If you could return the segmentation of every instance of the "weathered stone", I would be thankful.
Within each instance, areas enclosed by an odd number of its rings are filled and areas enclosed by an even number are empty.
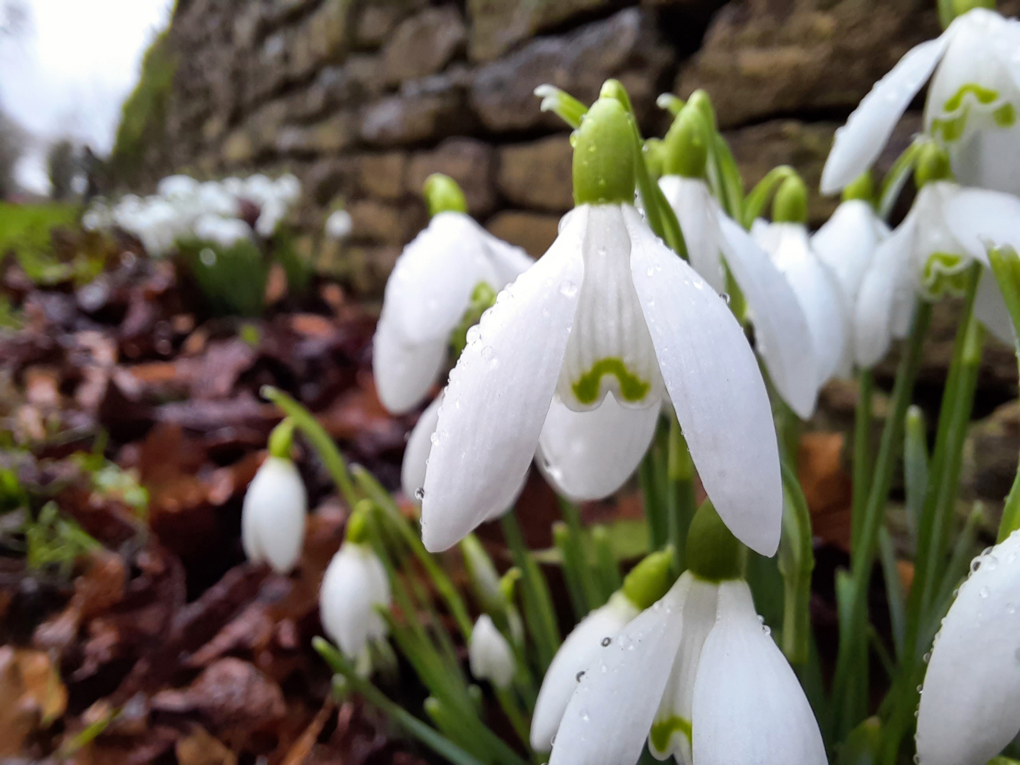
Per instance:
[[[573,206],[572,180],[572,163],[573,151],[570,146],[568,136],[564,134],[545,138],[531,143],[503,146],[499,152],[498,186],[501,193],[514,205],[558,212],[565,212]]]
[[[458,138],[447,140],[435,150],[414,155],[409,164],[406,179],[406,191],[416,197],[421,197],[424,181],[430,174],[438,172],[448,175],[459,183],[465,194],[469,213],[477,217],[485,217],[495,208],[494,159],[492,149],[487,144],[473,139]]]
[[[303,22],[301,26],[294,30],[289,39],[289,73],[292,78],[298,79],[306,76],[322,64],[341,61],[348,49],[349,43],[353,0],[324,0],[321,6]]]
[[[355,193],[358,173],[358,167],[355,161],[349,158],[338,158],[319,161],[313,164],[301,178],[304,190],[317,205],[326,206],[338,197],[348,198]]]
[[[371,199],[366,199],[350,203],[346,208],[352,217],[352,239],[363,240],[386,244],[403,245],[412,238],[415,232],[424,226],[426,222],[423,208],[413,205],[399,206]]]
[[[229,166],[236,166],[248,163],[255,156],[255,148],[249,135],[244,130],[238,130],[229,135],[223,143],[222,154],[224,162]]]
[[[510,243],[521,247],[535,258],[542,256],[556,238],[559,220],[559,216],[515,210],[506,210],[497,214],[486,223],[486,228],[494,235]]]
[[[531,0],[468,0],[468,11],[471,22],[470,45],[470,57],[476,61],[488,61],[496,58],[520,42],[539,32],[558,25],[577,15],[623,5],[619,0],[557,0],[553,2],[535,2]]]
[[[290,126],[279,130],[276,137],[275,148],[280,154],[304,154],[311,155],[334,154],[351,145],[357,139],[357,130],[353,115],[346,113],[340,113],[325,121],[311,126]]]
[[[361,137],[367,143],[373,145],[400,145],[438,139],[461,132],[469,126],[463,105],[463,97],[459,88],[447,83],[446,87],[407,89],[399,94],[385,98],[366,108],[362,116]]]
[[[911,0],[739,0],[727,4],[715,17],[701,49],[681,70],[675,87],[682,97],[701,87],[713,97],[721,126],[730,126],[774,115],[809,110],[851,110],[870,89],[873,83],[888,71],[911,46],[940,32],[934,6]]]
[[[539,85],[546,83],[562,88],[586,103],[595,100],[604,80],[629,70],[641,70],[654,87],[673,56],[658,40],[648,12],[633,8],[622,11],[607,19],[589,24],[565,36],[537,38],[516,53],[478,69],[471,92],[471,104],[487,129],[497,132],[526,130],[541,126],[554,127],[563,125],[553,114],[540,112],[533,91]],[[644,119],[653,108],[654,99],[642,94],[640,98],[633,98],[638,117]]]
[[[440,72],[463,45],[466,37],[466,31],[459,12],[452,5],[438,8],[430,8],[403,21],[396,29],[383,50],[385,78],[391,84]]]
[[[379,48],[398,24],[408,15],[426,4],[423,0],[374,0],[364,4],[359,17],[355,34],[355,44],[362,48]]]
[[[359,179],[358,183],[360,191],[369,196],[392,201],[400,199],[404,195],[405,173],[408,162],[406,154],[399,152],[389,152],[381,154],[374,154],[364,155],[358,158],[359,168]]]
[[[973,424],[965,442],[961,486],[965,495],[970,499],[978,499],[1000,505],[1010,490],[1017,471],[1017,455],[1020,451],[1020,404],[1014,401],[1000,406],[985,419]]]
[[[357,298],[376,298],[381,297],[388,277],[401,251],[401,247],[392,245],[374,246],[346,245],[342,243],[328,243],[323,248],[320,265],[323,271],[346,283]]]

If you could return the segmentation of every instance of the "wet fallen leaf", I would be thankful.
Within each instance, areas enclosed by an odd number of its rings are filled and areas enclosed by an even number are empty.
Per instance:
[[[177,741],[175,748],[175,752],[179,765],[237,765],[237,756],[201,726],[195,725],[188,736]]]
[[[0,646],[0,707],[0,756],[11,756],[19,753],[26,738],[37,730],[47,728],[66,711],[68,697],[67,690],[47,652],[18,649],[9,646]]]

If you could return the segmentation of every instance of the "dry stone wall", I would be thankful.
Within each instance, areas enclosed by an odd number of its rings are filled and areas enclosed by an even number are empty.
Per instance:
[[[710,92],[748,184],[754,183],[774,164],[790,162],[815,185],[834,130],[869,88],[910,46],[939,32],[932,0],[655,0],[638,3],[609,0],[204,0],[180,0],[168,38],[178,62],[161,148],[147,170],[150,180],[176,169],[211,177],[258,168],[293,171],[305,182],[309,225],[331,204],[342,199],[354,219],[354,235],[334,263],[357,292],[376,295],[398,252],[427,220],[419,192],[424,178],[433,171],[447,172],[463,185],[473,213],[493,232],[539,256],[554,236],[559,216],[571,206],[570,149],[564,126],[553,115],[540,113],[533,89],[550,82],[588,101],[607,77],[617,77],[628,87],[646,134],[661,134],[667,123],[653,102],[661,91],[685,95],[702,86]],[[831,209],[832,202],[815,198],[810,211],[817,220]],[[909,123],[890,148],[890,158],[910,139]]]

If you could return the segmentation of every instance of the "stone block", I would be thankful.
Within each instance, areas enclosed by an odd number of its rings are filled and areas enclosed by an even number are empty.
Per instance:
[[[560,216],[516,210],[506,210],[498,213],[487,222],[486,227],[492,234],[510,243],[521,247],[533,257],[537,258],[543,255],[556,238]]]
[[[338,158],[324,159],[314,162],[301,178],[303,187],[314,202],[321,206],[327,206],[337,198],[349,198],[355,194],[359,169],[357,162],[350,158]]]
[[[469,213],[476,217],[484,217],[494,210],[496,200],[495,189],[494,154],[490,146],[480,141],[467,138],[453,138],[444,142],[436,150],[415,154],[410,161],[406,177],[406,189],[409,194],[421,198],[424,180],[431,174],[437,172],[447,174],[459,183],[465,194]]]
[[[402,245],[409,241],[417,231],[427,223],[423,208],[413,205],[401,206],[371,199],[365,199],[349,203],[346,208],[352,217],[352,239],[386,244]]]
[[[573,207],[572,178],[572,161],[573,153],[567,134],[561,134],[525,144],[514,144],[501,147],[499,151],[498,187],[503,196],[516,206],[559,212],[565,212]]]
[[[280,154],[311,155],[335,154],[348,147],[357,140],[357,129],[353,115],[349,113],[339,113],[325,121],[309,126],[290,126],[280,129],[276,135],[275,148]]]
[[[396,28],[383,50],[385,80],[390,83],[396,83],[437,73],[442,70],[463,46],[466,38],[466,31],[459,12],[454,6],[447,5],[437,8],[430,8],[406,19]]]
[[[447,136],[464,132],[469,127],[468,116],[465,109],[462,92],[451,84],[431,89],[406,90],[398,94],[384,98],[364,108],[361,126],[361,137],[368,145],[389,146],[439,140]]]
[[[408,163],[408,156],[401,152],[388,152],[380,154],[367,154],[357,158],[359,168],[358,185],[361,193],[380,199],[394,201],[404,196],[405,186],[405,175]]]

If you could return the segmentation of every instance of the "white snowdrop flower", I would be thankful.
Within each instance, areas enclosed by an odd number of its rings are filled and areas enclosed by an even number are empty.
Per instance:
[[[302,189],[300,181],[295,175],[289,173],[281,176],[274,181],[274,187],[277,197],[283,201],[288,207],[292,207],[297,204],[300,199]]]
[[[118,224],[126,231],[136,236],[142,243],[147,253],[152,257],[158,258],[166,256],[173,250],[176,240],[188,231],[188,221],[184,220],[175,205],[157,197],[145,200],[135,209],[128,209],[119,217]]]
[[[497,629],[489,616],[484,614],[476,621],[473,629],[469,649],[469,662],[472,675],[478,679],[487,680],[499,688],[507,688],[512,681],[515,670],[515,664],[512,650],[504,637]]]
[[[813,249],[806,223],[807,219],[806,188],[799,177],[794,176],[783,182],[776,194],[773,207],[773,222],[768,223],[760,219],[754,221],[751,231],[753,238],[771,257],[774,264],[787,279],[807,321],[816,369],[816,391],[835,376],[848,374],[847,340],[849,323],[849,307],[845,306],[842,291],[834,273]]]
[[[673,551],[658,551],[645,557],[627,576],[622,587],[601,607],[591,612],[579,622],[560,646],[543,679],[533,713],[530,738],[532,747],[537,751],[549,751],[570,699],[579,681],[623,628],[643,610],[662,597],[669,585],[669,570],[673,560]]]
[[[252,229],[245,221],[235,218],[225,218],[210,214],[206,214],[199,217],[195,222],[193,228],[194,236],[199,240],[214,243],[225,249],[229,249],[241,241],[251,241],[253,237]]]
[[[229,191],[222,183],[212,181],[200,184],[195,199],[196,215],[211,214],[226,217],[238,217],[240,213],[240,206],[236,195]]]
[[[330,214],[325,223],[324,230],[327,237],[334,239],[343,239],[349,236],[353,229],[353,222],[349,213],[345,210],[339,209]]]
[[[434,214],[428,225],[404,250],[398,258],[386,286],[383,306],[374,340],[373,369],[380,400],[389,411],[400,414],[409,411],[423,400],[443,370],[452,335],[471,306],[476,290],[483,287],[490,293],[497,292],[527,269],[533,262],[523,251],[492,236],[464,212],[463,196],[451,179],[432,176],[430,189],[434,196],[459,197]]]
[[[505,509],[528,469],[555,396],[573,412],[589,412],[600,407],[608,394],[630,412],[627,431],[645,429],[669,394],[704,486],[727,522],[747,545],[769,556],[777,549],[780,533],[782,494],[776,436],[768,396],[754,355],[739,324],[714,289],[654,235],[634,206],[634,167],[617,159],[633,146],[633,130],[620,104],[604,97],[592,106],[575,136],[574,187],[578,207],[569,215],[550,250],[503,292],[468,335],[468,343],[449,379],[426,474],[422,511],[424,546],[433,551],[449,548],[487,518]],[[626,457],[632,472],[644,453],[637,449]],[[620,429],[604,437],[641,442]],[[592,159],[596,145],[617,161]]]
[[[789,283],[767,254],[741,226],[727,216],[712,194],[705,180],[707,136],[698,107],[692,104],[681,110],[665,139],[666,173],[659,181],[659,186],[676,214],[683,232],[691,265],[717,292],[726,293],[724,261],[746,300],[754,326],[758,351],[778,392],[798,416],[806,420],[814,413],[818,391],[815,355],[803,351],[812,344],[807,319]]]
[[[1000,752],[1020,731],[1020,568],[1020,533],[1016,532],[976,560],[969,578],[960,588],[956,598],[942,624],[927,666],[918,715],[916,742],[921,765],[983,765]]]
[[[113,211],[104,200],[100,199],[93,202],[82,216],[82,228],[91,232],[108,230],[113,227],[115,219]]]
[[[303,547],[307,504],[306,490],[297,469],[291,460],[276,456],[269,456],[259,469],[248,488],[244,498],[242,512],[242,544],[247,558],[253,562],[267,562],[277,573],[287,573],[295,566]]]
[[[424,410],[411,432],[406,443],[401,470],[401,487],[407,497],[417,497],[424,485],[426,467],[432,445],[432,439],[438,420],[438,414],[443,398],[443,392]]]
[[[244,180],[241,197],[261,206],[267,201],[275,196],[274,182],[269,178],[262,174],[255,174]]]
[[[174,175],[163,178],[157,185],[157,194],[169,200],[182,199],[192,197],[198,192],[199,182],[192,178],[186,175]]]
[[[326,569],[320,591],[320,616],[323,627],[327,634],[349,658],[358,659],[366,652],[369,641],[383,639],[387,633],[387,624],[377,611],[377,607],[389,608],[391,600],[391,589],[384,566],[368,544],[352,541],[349,535]]]
[[[916,297],[934,302],[947,294],[962,295],[966,286],[966,271],[975,260],[987,265],[987,246],[1004,244],[1020,245],[1020,200],[1010,195],[975,189],[964,189],[949,181],[934,181],[923,185],[907,217],[879,247],[861,283],[854,320],[856,362],[862,367],[871,367],[885,356],[892,339],[906,336]],[[975,315],[997,336],[1007,342],[1013,343],[1012,323],[991,271],[984,269],[975,299]]]
[[[255,225],[255,229],[259,236],[265,239],[272,237],[276,232],[280,224],[288,213],[288,203],[279,197],[271,197],[261,205],[260,213]]]
[[[955,174],[963,183],[1020,194],[1020,56],[1020,23],[985,8],[975,8],[955,19],[941,36],[913,47],[871,90],[838,133],[822,174],[821,191],[828,194],[837,192],[870,167],[881,152],[901,116],[922,86],[931,78],[924,116],[925,131],[949,150]]]
[[[757,615],[748,584],[739,577],[739,553],[735,544],[709,550],[707,568],[691,559],[691,567],[659,601],[628,623],[601,652],[577,683],[555,737],[549,765],[634,765],[647,739],[652,753],[662,760],[670,756],[687,765],[729,765],[734,762],[761,765],[826,765],[826,754],[819,728],[797,677]],[[724,558],[730,558],[724,568],[716,565]]]

